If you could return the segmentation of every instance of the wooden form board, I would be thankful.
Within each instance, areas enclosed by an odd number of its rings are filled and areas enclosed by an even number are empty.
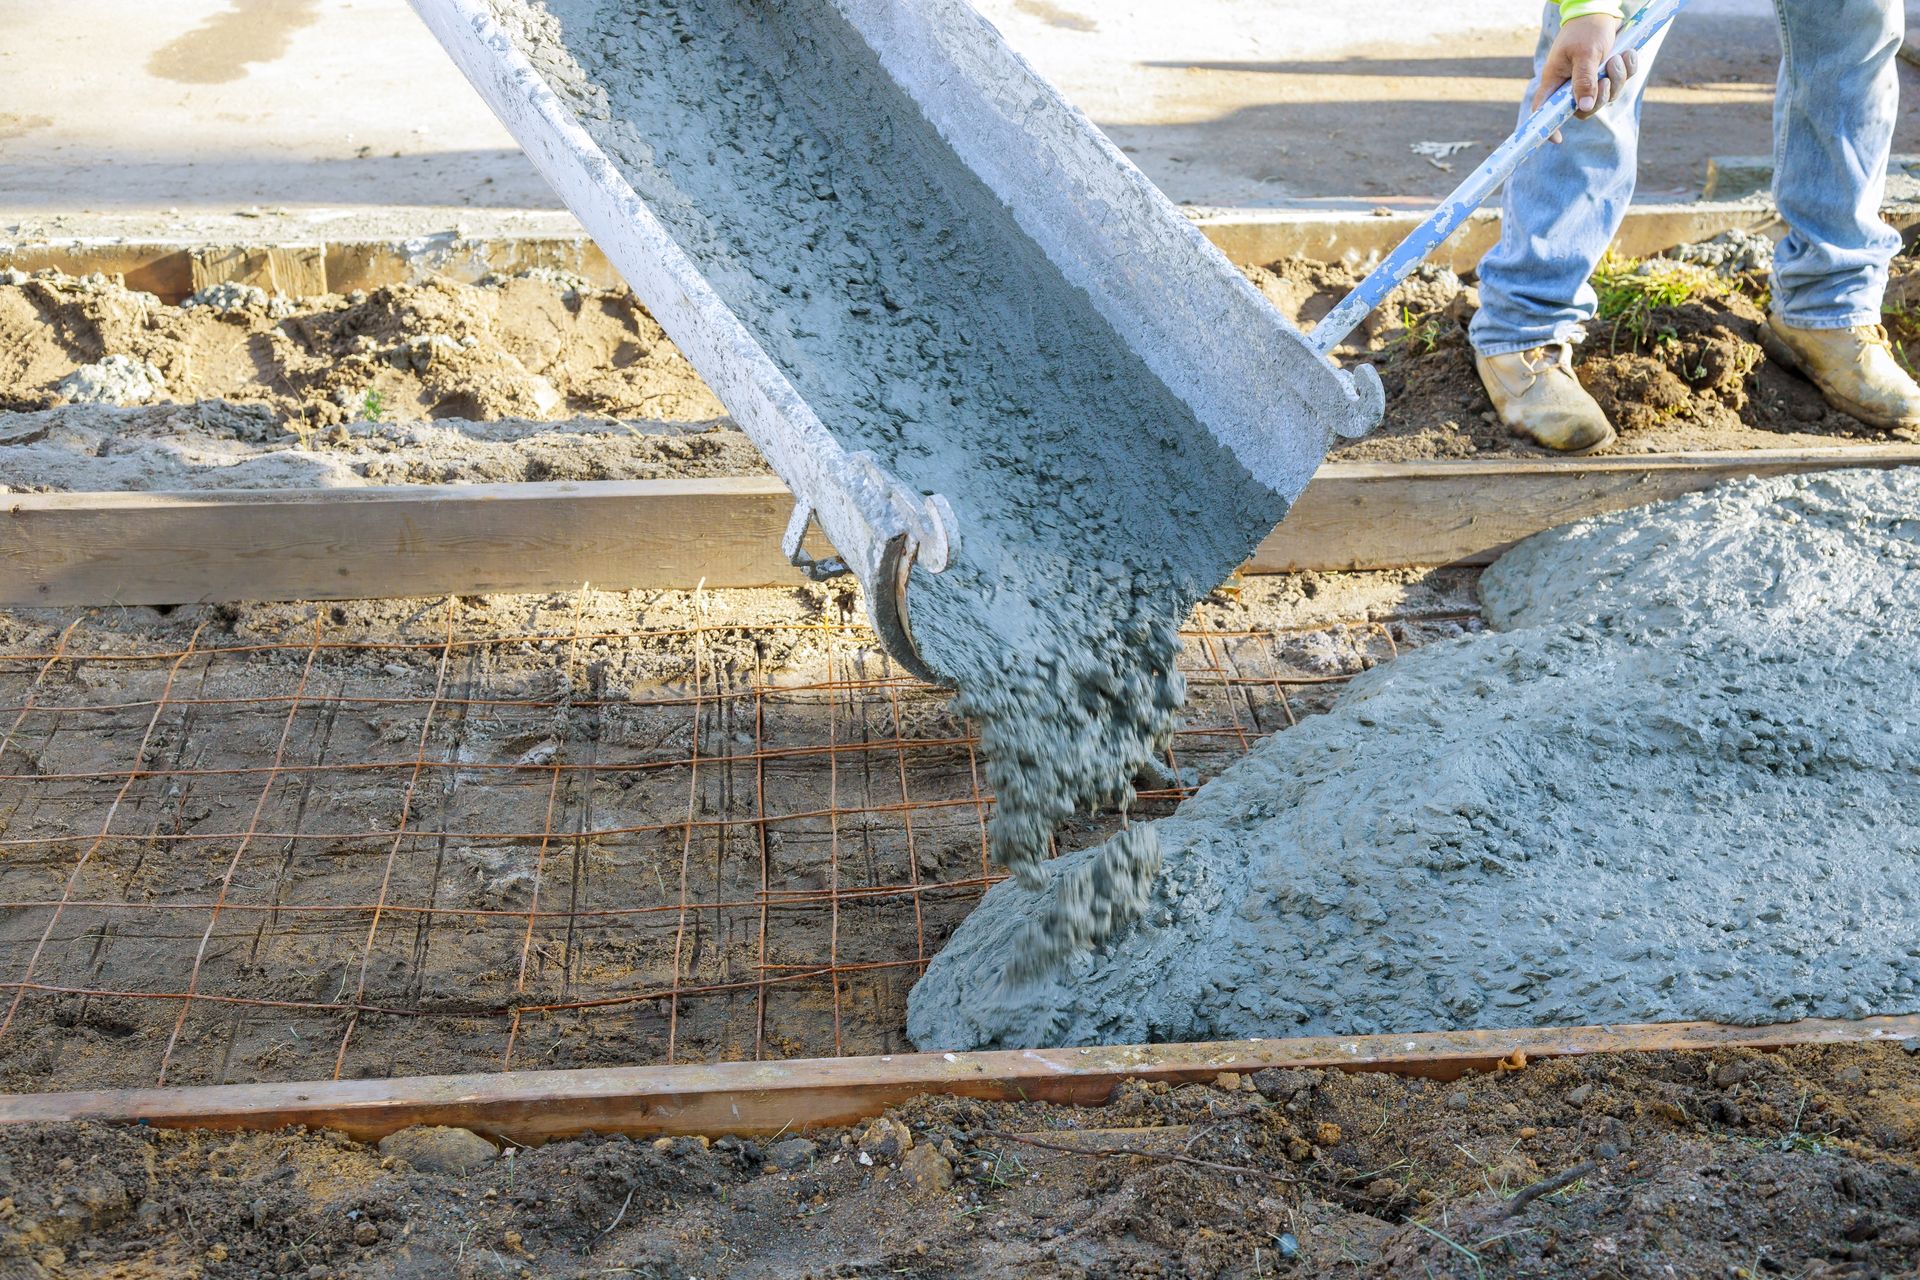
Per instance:
[[[1815,472],[1850,467],[1884,467],[1920,464],[1920,446],[1894,445],[1560,459],[1325,464],[1284,522],[1263,543],[1247,567],[1248,572],[1368,569],[1488,563],[1524,537],[1579,519],[1676,497],[1738,478]]]
[[[350,235],[328,213],[183,214],[164,235],[155,235],[148,215],[93,214],[64,217],[59,235],[0,244],[0,265],[31,271],[52,267],[77,276],[99,271],[174,304],[203,284],[224,279],[292,293],[343,292],[439,277],[471,281],[541,265],[569,271],[598,286],[616,285],[620,278],[577,222],[566,212],[462,210],[458,225],[447,222],[442,210],[376,207],[356,210]],[[1263,264],[1295,254],[1358,266],[1386,255],[1432,210],[1422,201],[1401,199],[1376,210],[1217,208],[1187,210],[1201,231],[1235,264]],[[1734,228],[1764,232],[1779,226],[1777,214],[1765,203],[1700,201],[1678,204],[1636,204],[1627,211],[1613,248],[1629,256],[1648,256]],[[1430,261],[1461,271],[1470,270],[1498,237],[1498,211],[1484,209],[1434,253]],[[1882,217],[1906,236],[1920,228],[1920,204],[1893,201],[1882,208]]]
[[[609,590],[781,586],[804,581],[778,552],[792,500],[771,476],[728,479],[570,482],[289,491],[0,495],[0,606],[145,605],[247,600],[338,599],[571,590],[585,583]],[[1684,494],[1733,477],[1920,463],[1920,446],[1897,446],[1569,460],[1328,464],[1247,566],[1249,572],[1368,569],[1488,562],[1512,542],[1567,521]]]
[[[619,1068],[0,1096],[0,1125],[94,1120],[178,1128],[273,1129],[288,1125],[332,1128],[366,1141],[414,1124],[451,1125],[529,1145],[589,1131],[644,1136],[695,1134],[763,1135],[850,1124],[920,1094],[947,1094],[985,1099],[1100,1104],[1122,1080],[1206,1081],[1225,1071],[1245,1073],[1273,1067],[1385,1071],[1444,1080],[1545,1058],[1611,1052],[1760,1048],[1843,1043],[1905,1043],[1920,1035],[1920,1015],[1848,1021],[1807,1021],[1768,1027],[1737,1027],[1706,1023],[1506,1030],[889,1056],[687,1066]]]

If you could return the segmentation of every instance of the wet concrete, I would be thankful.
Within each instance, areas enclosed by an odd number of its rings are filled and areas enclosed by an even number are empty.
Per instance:
[[[928,1049],[1701,1019],[1741,1023],[1905,1013],[1920,1007],[1920,683],[1912,675],[1920,632],[1920,473],[1891,470],[1747,482],[1541,534],[1502,558],[1481,582],[1491,631],[1431,645],[1356,680],[1333,711],[1273,737],[1154,827],[1164,867],[1138,922],[1037,972],[1020,964],[999,984],[981,981],[1051,904],[1012,881],[995,887],[935,959],[910,999],[909,1035]],[[1063,875],[1103,859],[1100,846],[1060,860]]]

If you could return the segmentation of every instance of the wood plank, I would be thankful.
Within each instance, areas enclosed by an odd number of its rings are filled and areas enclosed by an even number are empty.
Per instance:
[[[215,284],[231,282],[258,287],[270,294],[282,294],[293,297],[317,296],[329,292],[324,245],[313,243],[264,246],[212,246],[193,250],[190,256],[191,283],[194,293]]]
[[[1325,464],[1285,521],[1260,545],[1246,570],[1255,573],[1489,563],[1516,541],[1571,521],[1680,496],[1735,478],[1812,472],[1848,467],[1882,467],[1920,464],[1920,446],[1894,445],[1569,459],[1410,462]]]
[[[194,289],[192,258],[213,245],[260,251],[276,246],[319,246],[324,286],[336,293],[439,277],[470,281],[535,265],[551,265],[580,275],[599,287],[617,285],[620,278],[576,221],[563,211],[461,211],[457,225],[444,220],[443,210],[374,207],[356,210],[351,236],[323,213],[182,214],[164,236],[154,236],[149,217],[108,213],[66,216],[57,233],[0,243],[0,266],[125,276],[127,283],[175,304]],[[1431,210],[1419,200],[1394,200],[1384,216],[1365,209],[1196,208],[1186,211],[1203,233],[1235,264],[1263,264],[1294,254],[1357,265],[1383,257]],[[1778,224],[1770,205],[1692,202],[1668,205],[1635,204],[1627,212],[1613,249],[1636,258],[1714,236],[1733,227],[1759,231]],[[1497,210],[1481,211],[1431,259],[1460,271],[1469,270],[1497,237]],[[263,256],[246,259],[229,278],[271,289],[278,265]],[[1904,234],[1920,226],[1920,204],[1889,200],[1881,215]]]
[[[605,481],[287,491],[25,494],[0,495],[0,606],[73,606],[557,591],[589,583],[610,590],[781,586],[804,581],[778,554],[791,499],[772,476],[696,480]],[[1329,463],[1246,567],[1253,573],[1487,563],[1517,540],[1564,522],[1692,492],[1730,478],[1850,467],[1920,464],[1920,446],[1891,446],[1592,459]]]
[[[1443,1080],[1517,1061],[1588,1054],[1849,1043],[1900,1043],[1920,1036],[1920,1015],[1847,1021],[1812,1020],[1768,1027],[1737,1027],[1706,1023],[1502,1030],[890,1056],[691,1066],[618,1068],[368,1080],[233,1085],[0,1096],[0,1126],[89,1120],[179,1128],[270,1129],[291,1125],[333,1128],[367,1141],[413,1124],[455,1125],[528,1145],[591,1131],[647,1136],[690,1134],[762,1135],[849,1124],[921,1094],[1102,1104],[1121,1080],[1207,1081],[1226,1069],[1244,1073],[1272,1067],[1386,1071]]]
[[[748,477],[713,479],[185,493],[85,493],[0,496],[0,605],[158,604],[281,599],[336,599],[565,590],[587,583],[617,589],[787,585],[805,581],[779,554],[779,541],[792,501],[777,479]]]

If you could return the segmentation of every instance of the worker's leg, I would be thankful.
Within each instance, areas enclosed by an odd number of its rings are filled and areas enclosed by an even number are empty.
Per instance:
[[[1878,215],[1898,103],[1897,53],[1904,34],[1904,0],[1775,0],[1781,28],[1783,55],[1775,106],[1775,200],[1790,231],[1777,248],[1773,276],[1773,310],[1760,337],[1769,357],[1805,372],[1833,405],[1867,424],[1885,429],[1920,428],[1920,387],[1897,360],[1880,323],[1889,262],[1901,239]]]
[[[1472,322],[1470,338],[1481,355],[1498,355],[1583,338],[1583,324],[1593,316],[1596,300],[1588,278],[1618,230],[1634,192],[1639,119],[1648,70],[1664,38],[1664,31],[1641,53],[1640,70],[1617,101],[1587,121],[1569,121],[1560,144],[1545,144],[1523,163],[1508,182],[1502,201],[1502,239],[1479,265],[1480,310]],[[1535,76],[1560,27],[1558,4],[1548,1],[1535,61]],[[1522,100],[1521,119],[1525,118],[1536,87],[1530,83]]]
[[[1904,35],[1903,0],[1776,0],[1783,48],[1774,116],[1775,154],[1774,197],[1789,233],[1778,246],[1773,273],[1774,308],[1788,324],[1804,329],[1836,329],[1878,324],[1889,263],[1902,241],[1879,215],[1900,93],[1896,57]]]

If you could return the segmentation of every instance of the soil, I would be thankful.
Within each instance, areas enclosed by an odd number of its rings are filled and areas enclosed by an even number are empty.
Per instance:
[[[1909,1044],[1557,1059],[1449,1083],[1334,1071],[1266,1071],[1185,1086],[1125,1082],[1097,1109],[923,1097],[869,1127],[766,1139],[588,1137],[510,1152],[463,1173],[433,1173],[329,1131],[239,1135],[86,1125],[0,1130],[0,1268],[18,1277],[487,1276],[792,1277],[867,1276],[1458,1277],[1904,1277],[1920,1264],[1920,1060]]]
[[[356,419],[562,419],[581,415],[686,422],[714,421],[726,412],[650,316],[625,289],[594,290],[549,270],[477,286],[441,281],[294,300],[268,296],[258,289],[215,287],[209,304],[172,306],[99,277],[0,272],[0,407],[16,410],[47,408],[61,402],[60,382],[82,367],[119,354],[154,366],[173,401],[222,400],[270,407],[279,422],[309,432]]]
[[[766,464],[656,324],[624,289],[592,289],[552,271],[474,285],[438,281],[341,296],[286,300],[243,289],[228,296],[240,305],[174,307],[101,278],[0,272],[0,485],[19,490],[299,487],[766,474]],[[1578,353],[1578,373],[1621,428],[1610,454],[1836,446],[1920,439],[1920,433],[1875,433],[1830,408],[1803,377],[1769,363],[1755,340],[1764,312],[1764,279],[1748,274],[1720,293],[1654,312],[1646,343],[1600,322]],[[1340,355],[1378,364],[1389,395],[1384,425],[1368,439],[1337,446],[1332,456],[1352,460],[1552,456],[1499,427],[1475,373],[1465,331],[1476,301],[1471,284],[1447,271],[1426,271],[1400,288]],[[1252,281],[1292,320],[1310,325],[1358,281],[1349,268],[1290,258],[1247,270]],[[149,405],[63,404],[62,381],[115,355],[153,366],[165,388]],[[1908,319],[1920,297],[1920,270],[1902,258],[1888,293],[1888,326],[1903,357],[1920,360],[1920,328]]]
[[[9,1018],[10,991],[0,990],[0,1088],[18,1091],[904,1051],[906,990],[990,883],[983,828],[992,811],[971,733],[944,693],[900,678],[862,627],[850,591],[812,586],[792,590],[528,596],[0,615],[0,981],[36,984]],[[1329,707],[1346,678],[1410,647],[1478,625],[1471,571],[1265,577],[1229,585],[1199,609],[1181,661],[1193,691],[1168,761],[1188,785],[1210,777],[1264,736]],[[1104,840],[1121,822],[1111,810],[1068,823],[1056,840],[1063,851]],[[1180,788],[1148,793],[1135,815],[1169,813]]]
[[[1619,435],[1608,454],[1829,447],[1920,440],[1920,432],[1876,432],[1828,406],[1809,381],[1767,359],[1756,337],[1766,315],[1764,275],[1738,276],[1713,293],[1651,312],[1641,341],[1628,326],[1596,321],[1576,353],[1576,373],[1613,420]],[[1555,456],[1513,435],[1498,423],[1475,370],[1466,328],[1478,304],[1474,289],[1450,271],[1428,268],[1395,291],[1340,353],[1342,360],[1369,359],[1378,366],[1387,395],[1385,420],[1373,436],[1336,448],[1339,459],[1392,461],[1437,458]],[[1288,318],[1309,326],[1358,283],[1361,275],[1345,267],[1296,257],[1250,269],[1252,281]],[[1909,368],[1920,355],[1920,334],[1906,318],[1920,291],[1920,270],[1903,258],[1887,293],[1887,326]]]

